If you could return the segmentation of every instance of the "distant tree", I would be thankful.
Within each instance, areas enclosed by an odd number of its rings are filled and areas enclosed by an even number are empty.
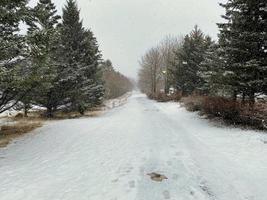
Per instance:
[[[126,77],[120,73],[114,70],[114,69],[110,60],[108,60],[102,63],[103,77],[104,83],[105,81],[104,87],[105,85],[105,98],[109,99],[116,98],[132,90],[133,88],[133,84],[130,79]]]
[[[212,43],[212,41],[210,37],[204,35],[204,33],[196,25],[194,29],[190,34],[185,36],[182,48],[177,49],[175,53],[175,57],[173,63],[173,68],[175,69],[174,74],[176,82],[176,86],[178,90],[180,90],[185,94],[191,94],[192,92],[201,88],[203,84],[202,78],[198,74],[200,67],[201,62],[204,60],[204,55],[207,50]]]
[[[154,47],[149,50],[142,58],[140,62],[140,64],[141,68],[139,72],[139,86],[141,90],[147,94],[152,96],[156,95],[159,90],[158,86],[160,81],[161,80],[162,80],[164,76],[163,71],[163,60],[161,52],[159,47]]]
[[[174,70],[173,67],[172,63],[174,59],[175,55],[175,53],[174,52],[181,47],[183,40],[183,38],[181,37],[166,36],[161,42],[159,46],[161,54],[162,54],[162,69],[165,73],[164,75],[165,77],[164,84],[164,88],[166,95],[169,91],[169,89],[170,87],[175,85],[175,79],[173,75]]]

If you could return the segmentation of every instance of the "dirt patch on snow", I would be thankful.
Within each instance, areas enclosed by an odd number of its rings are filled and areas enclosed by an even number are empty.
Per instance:
[[[168,178],[164,175],[153,172],[154,173],[150,173],[146,175],[150,176],[151,180],[158,182],[162,182],[163,180],[167,180]]]

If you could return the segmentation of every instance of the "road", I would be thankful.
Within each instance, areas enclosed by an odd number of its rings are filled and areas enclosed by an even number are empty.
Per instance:
[[[7,147],[0,150],[0,200],[163,200],[167,199],[180,200],[267,200],[267,138],[265,133],[218,126],[199,116],[195,113],[189,113],[177,103],[155,103],[136,91],[128,100],[126,104],[109,111],[98,117],[67,120],[50,122],[43,127],[15,141]],[[153,181],[147,174],[155,172],[168,177],[161,182]]]

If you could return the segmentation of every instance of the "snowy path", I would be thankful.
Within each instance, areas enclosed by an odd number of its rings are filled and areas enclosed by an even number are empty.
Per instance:
[[[124,106],[115,109],[100,117],[52,122],[33,133],[19,139],[4,149],[0,149],[0,200],[163,200],[167,199],[178,200],[267,200],[267,143],[267,135],[250,131],[243,131],[239,129],[221,128],[213,126],[206,121],[201,119],[194,113],[187,112],[176,103],[157,103],[149,100],[141,94],[135,93]],[[153,182],[146,173],[157,172],[165,175],[169,179],[162,182]]]

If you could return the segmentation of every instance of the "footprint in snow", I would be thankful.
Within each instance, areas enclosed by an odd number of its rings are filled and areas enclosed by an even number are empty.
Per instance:
[[[181,152],[177,152],[176,151],[175,156],[182,156],[182,153]]]
[[[118,173],[120,177],[123,177],[129,174],[130,174],[133,169],[133,167],[126,167],[124,168],[118,168],[120,169],[116,172]]]
[[[144,174],[145,172],[145,170],[142,166],[139,170],[141,174]]]
[[[129,181],[129,187],[131,188],[135,188],[135,181]]]
[[[110,182],[115,183],[116,183],[120,180],[118,179],[114,179]]]
[[[163,192],[163,195],[164,199],[170,199],[171,197],[170,196],[170,192],[166,190]]]
[[[173,174],[173,178],[174,180],[178,180],[179,176],[178,174]]]
[[[167,163],[170,167],[172,165],[172,161],[167,161]]]

